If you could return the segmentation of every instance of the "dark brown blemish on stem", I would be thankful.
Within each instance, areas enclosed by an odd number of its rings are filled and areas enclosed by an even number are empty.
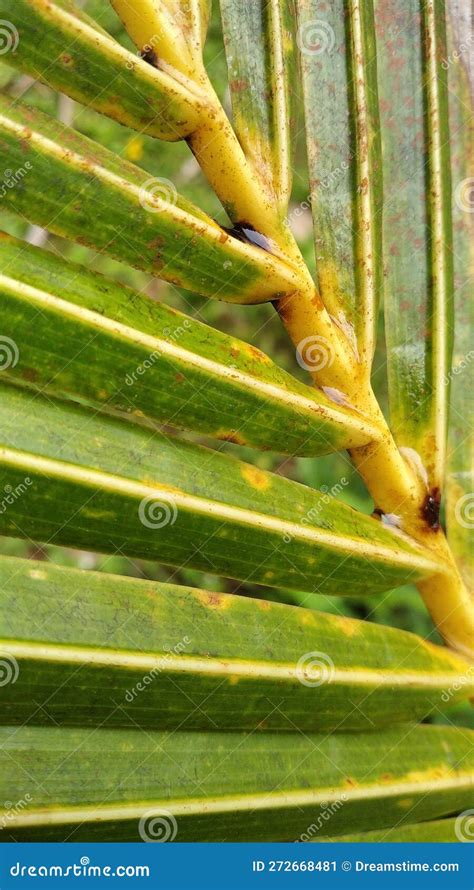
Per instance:
[[[441,493],[439,487],[434,487],[425,497],[421,510],[422,517],[430,529],[434,531],[438,530],[440,527],[439,515],[440,516]]]
[[[147,63],[158,69],[159,65],[158,62],[158,58],[154,50],[150,46],[145,46],[140,53],[140,57]]]

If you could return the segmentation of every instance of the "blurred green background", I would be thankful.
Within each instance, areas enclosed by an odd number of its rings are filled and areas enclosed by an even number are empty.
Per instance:
[[[0,537],[0,553],[51,560],[59,564],[196,586],[296,604],[410,630],[436,643],[440,640],[416,588],[407,586],[376,596],[364,597],[310,595],[263,588],[236,582],[188,569],[172,569],[149,562],[49,546],[45,547],[16,539]],[[24,220],[5,211],[1,219],[3,229],[107,275],[208,324],[258,346],[283,367],[307,383],[308,379],[296,362],[294,350],[278,317],[270,305],[240,307],[206,299],[163,282],[150,279],[147,275],[31,226]],[[223,224],[227,222],[225,214],[205,180],[185,143],[164,143],[136,133],[52,91],[29,77],[16,72],[1,61],[0,67],[0,88],[13,96],[19,96],[150,172],[151,176],[170,179],[179,191]],[[260,454],[246,448],[189,436],[195,441],[224,450],[312,487],[329,489],[343,478],[348,481],[338,497],[360,510],[370,513],[374,505],[344,453],[317,459],[287,458],[268,453]],[[226,64],[217,5],[215,2],[206,48],[207,70],[226,109],[230,114]],[[295,130],[295,147],[293,208],[309,201],[303,126],[301,120]],[[82,7],[125,46],[134,49],[110,5],[104,0],[84,0]],[[293,215],[295,233],[310,269],[315,265],[310,210]],[[383,319],[381,315],[378,346],[374,366],[374,389],[385,411],[387,400]],[[454,722],[474,727],[473,709],[463,704],[431,719],[435,722]]]

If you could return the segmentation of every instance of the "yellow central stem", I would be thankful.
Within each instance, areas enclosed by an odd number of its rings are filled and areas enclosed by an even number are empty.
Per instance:
[[[331,396],[345,400],[370,418],[379,431],[376,440],[351,452],[351,457],[379,509],[401,525],[405,532],[438,556],[446,569],[417,585],[437,627],[449,645],[474,658],[474,608],[454,562],[448,543],[441,529],[431,530],[422,514],[423,502],[427,495],[423,482],[405,460],[398,449],[372,390],[366,371],[360,364],[346,333],[340,329],[323,304],[296,242],[274,199],[263,191],[210,82],[201,60],[189,47],[156,0],[135,0],[132,14],[127,0],[111,0],[140,50],[149,45],[157,48],[160,60],[170,67],[168,73],[189,79],[207,99],[207,107],[188,142],[204,173],[234,223],[251,227],[268,239],[269,249],[299,272],[300,285],[293,295],[275,301],[275,306],[296,348],[312,338],[327,351],[327,362],[314,374],[315,384],[333,392]]]
[[[406,462],[398,449],[368,380],[346,335],[337,325],[324,306],[294,238],[285,220],[279,217],[269,199],[261,190],[225,114],[209,83],[210,97],[209,111],[199,128],[189,139],[189,144],[209,181],[220,198],[231,219],[238,223],[246,222],[271,240],[277,251],[299,270],[301,277],[301,288],[291,296],[276,302],[275,306],[296,348],[310,337],[327,348],[328,361],[314,376],[316,385],[332,389],[372,420],[379,430],[379,437],[367,445],[351,452],[351,458],[379,509],[384,513],[398,517],[403,530],[439,557],[446,567],[445,571],[419,584],[418,588],[439,630],[448,644],[468,657],[474,658],[474,608],[454,561],[443,531],[430,529],[422,516],[423,503],[427,493],[423,482]]]
[[[223,110],[213,102],[212,111],[199,130],[190,139],[190,145],[207,177],[233,220],[248,223],[272,240],[301,273],[301,290],[274,304],[297,350],[308,337],[324,340],[330,360],[314,375],[316,385],[333,389],[372,420],[380,431],[379,439],[351,452],[353,462],[363,479],[378,508],[384,513],[398,517],[403,530],[440,557],[447,570],[420,583],[418,588],[440,632],[448,644],[468,657],[474,658],[474,608],[454,561],[443,531],[430,529],[422,517],[422,506],[427,493],[423,482],[406,462],[398,449],[368,380],[347,338],[328,313],[323,304],[293,236],[260,189]]]

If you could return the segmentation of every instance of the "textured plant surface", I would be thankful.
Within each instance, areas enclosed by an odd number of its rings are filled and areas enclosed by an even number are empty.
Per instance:
[[[0,198],[6,217],[0,237],[0,534],[0,767],[0,835],[6,840],[469,840],[473,783],[473,731],[465,727],[474,686],[474,607],[471,595],[473,504],[471,412],[473,351],[469,349],[472,189],[468,34],[463,5],[435,0],[251,0],[220,0],[220,22],[206,0],[0,0],[0,167],[5,169]],[[278,331],[269,342],[280,363],[259,349],[280,319],[293,355]],[[396,607],[408,613],[405,631],[396,610],[384,612],[385,595],[397,587]],[[433,621],[433,630],[421,613],[408,585],[416,585]],[[225,51],[231,110],[221,65]]]

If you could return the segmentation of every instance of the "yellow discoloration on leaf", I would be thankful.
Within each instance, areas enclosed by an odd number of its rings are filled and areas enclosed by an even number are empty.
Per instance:
[[[80,511],[82,516],[85,516],[96,519],[116,519],[116,515],[113,511],[101,510],[96,510],[92,508],[84,507]]]
[[[29,576],[30,577],[35,580],[47,580],[47,574],[44,570],[35,569],[28,572]]]
[[[241,473],[244,479],[254,488],[260,491],[264,491],[271,487],[271,477],[265,472],[256,467],[246,464],[241,469]]]
[[[407,773],[405,778],[407,782],[423,782],[430,781],[435,782],[440,779],[452,777],[452,769],[446,764],[442,763],[425,770],[415,771]]]
[[[408,810],[412,808],[414,804],[414,799],[412,798],[406,798],[399,800],[397,803],[397,807],[404,810]]]
[[[130,139],[126,145],[125,150],[125,154],[127,158],[131,161],[136,162],[142,159],[143,153],[143,139],[138,136],[135,136]]]
[[[347,636],[351,637],[357,634],[363,630],[363,624],[349,618],[341,616],[334,616],[337,622],[338,629],[342,631]]]

